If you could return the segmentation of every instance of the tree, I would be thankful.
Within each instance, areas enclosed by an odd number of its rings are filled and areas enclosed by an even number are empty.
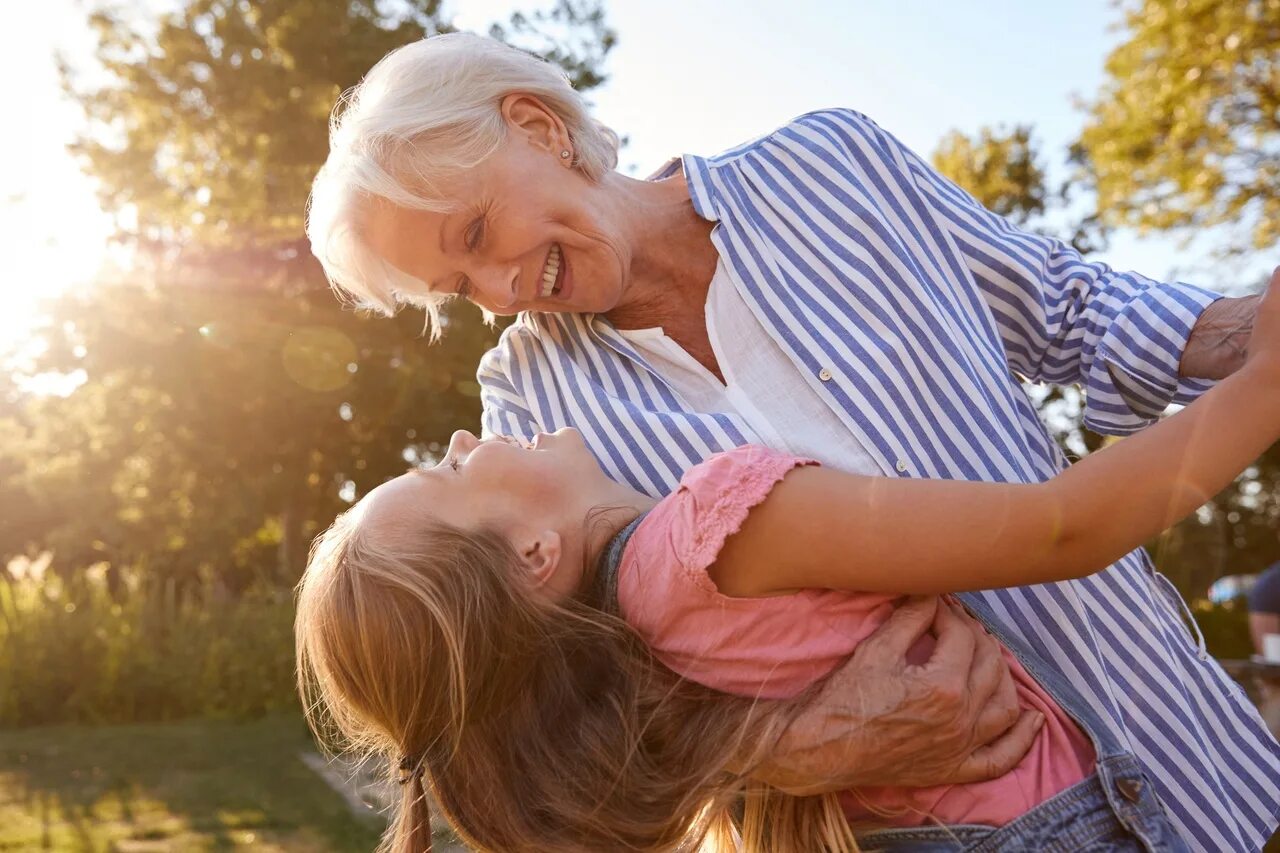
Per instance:
[[[343,507],[342,488],[362,492],[436,451],[458,425],[478,419],[479,404],[473,368],[492,335],[478,323],[430,348],[417,337],[422,322],[409,314],[374,324],[345,311],[321,289],[300,296],[261,291],[189,288],[177,299],[170,288],[143,288],[130,281],[60,300],[42,333],[50,345],[30,369],[43,372],[85,371],[86,381],[67,397],[27,395],[0,424],[6,440],[0,459],[13,509],[0,518],[0,555],[54,551],[56,571],[71,571],[97,561],[143,568],[151,575],[188,582],[210,572],[235,589],[263,577],[292,581],[311,537]]]
[[[1272,250],[1280,241],[1280,0],[1240,0],[1226,4],[1212,0],[1133,0],[1122,5],[1124,38],[1107,59],[1105,83],[1087,106],[1088,121],[1073,149],[1077,163],[1095,185],[1097,217],[1111,225],[1174,232],[1227,225],[1225,251]],[[1280,446],[1265,453],[1245,475],[1153,547],[1161,567],[1184,591],[1199,597],[1217,576],[1253,572],[1280,558]]]
[[[327,154],[327,119],[341,92],[356,84],[376,61],[395,47],[454,29],[437,0],[325,2],[321,0],[187,0],[157,20],[135,19],[99,6],[89,17],[97,38],[96,58],[108,78],[103,85],[83,86],[76,68],[64,63],[64,87],[83,109],[88,123],[74,147],[100,186],[105,210],[135,209],[137,223],[126,228],[129,236],[165,243],[194,240],[206,247],[284,245],[297,249],[310,182]],[[601,64],[616,41],[596,2],[561,0],[550,12],[534,15],[515,14],[509,27],[495,26],[493,34],[542,52],[565,67],[578,89],[590,89],[604,81]]]
[[[40,335],[48,346],[32,358],[27,373],[84,371],[85,381],[68,397],[36,396],[7,385],[0,389],[0,497],[15,508],[0,514],[0,558],[53,550],[55,570],[73,570],[99,560],[182,581],[213,573],[235,588],[263,576],[292,582],[301,568],[308,540],[350,500],[413,462],[437,454],[454,428],[476,425],[480,411],[474,366],[496,335],[468,305],[445,312],[449,333],[441,345],[427,346],[420,316],[368,319],[339,307],[304,242],[303,211],[311,180],[327,153],[327,117],[339,94],[393,47],[453,28],[435,0],[261,0],[185,0],[155,19],[96,9],[91,16],[105,82],[86,88],[74,67],[64,67],[67,90],[84,108],[87,126],[74,148],[100,186],[104,206],[120,213],[121,238],[139,247],[140,264],[122,280],[59,301]],[[596,3],[562,0],[548,12],[518,16],[494,33],[552,56],[584,90],[603,81],[602,62],[615,41]]]
[[[1021,225],[1045,211],[1046,192],[1045,175],[1033,140],[1031,125],[1017,125],[1009,132],[988,127],[980,128],[976,140],[958,131],[953,131],[940,142],[932,157],[933,164],[942,173],[964,188],[989,209]]]
[[[1150,544],[1160,569],[1189,597],[1202,597],[1210,584],[1223,575],[1257,571],[1280,557],[1280,445],[1265,453],[1249,471],[1203,507],[1199,512]],[[983,128],[972,138],[955,131],[945,138],[931,159],[937,168],[972,194],[979,202],[1026,228],[1043,228],[1042,214],[1066,203],[1070,195],[1091,187],[1078,185],[1079,174],[1056,194],[1045,193],[1044,173],[1028,126],[1017,126],[1010,132]],[[1084,402],[1079,389],[1027,385],[1026,389],[1043,419],[1068,456],[1080,457],[1104,445],[1105,438],[1084,428],[1080,420]],[[1071,234],[1070,242],[1084,254],[1104,242],[1107,233],[1090,216],[1066,228]],[[1089,159],[1078,143],[1070,149],[1067,162],[1082,165]]]
[[[1268,249],[1280,242],[1280,0],[1134,0],[1123,5],[1125,39],[1110,55],[1106,64],[1107,79],[1088,107],[1089,118],[1079,140],[1096,182],[1098,214],[1111,224],[1158,230],[1201,228],[1224,224],[1251,223],[1251,234],[1235,237],[1231,249]]]

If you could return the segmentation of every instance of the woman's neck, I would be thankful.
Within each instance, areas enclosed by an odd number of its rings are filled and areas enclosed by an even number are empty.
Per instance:
[[[626,229],[631,250],[626,282],[619,303],[605,315],[617,329],[634,329],[662,326],[670,333],[685,326],[705,328],[704,306],[709,285],[715,270],[717,254],[710,236],[714,225],[695,213],[683,174],[661,181],[636,181],[625,177],[618,191],[628,199],[625,207]]]
[[[711,238],[713,225],[695,212],[683,175],[673,178],[658,182],[626,180],[615,189],[616,197],[629,200],[621,208],[631,249],[627,277],[618,304],[605,315],[615,328],[626,330],[658,327],[721,382],[725,382],[707,331],[706,302],[719,257]]]

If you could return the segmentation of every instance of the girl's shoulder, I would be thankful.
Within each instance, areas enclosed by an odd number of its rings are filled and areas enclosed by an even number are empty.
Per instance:
[[[739,694],[773,698],[793,695],[837,665],[888,611],[888,597],[810,590],[763,598],[737,598],[720,593],[709,572],[726,540],[741,527],[748,515],[790,471],[813,461],[758,446],[747,446],[713,456],[687,472],[675,492],[657,504],[637,526],[625,548],[617,576],[617,599],[621,615],[668,669],[712,688]]]
[[[757,445],[745,445],[712,456],[687,471],[675,492],[663,501],[674,504],[668,523],[677,527],[682,545],[681,560],[687,567],[703,569],[713,561],[729,536],[738,531],[751,509],[762,502],[777,483],[796,467],[819,464],[811,459]]]
[[[739,530],[753,508],[765,500],[772,489],[790,471],[801,466],[818,464],[813,460],[757,445],[746,445],[710,457],[686,472],[675,491],[659,502],[636,529],[625,550],[619,573],[642,572],[649,582],[663,585],[688,586],[712,594],[717,593],[707,571],[729,537]]]

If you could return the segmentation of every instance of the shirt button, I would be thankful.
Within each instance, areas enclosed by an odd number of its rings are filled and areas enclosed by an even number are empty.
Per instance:
[[[832,371],[826,368],[822,368],[818,373],[818,377],[821,381],[826,382],[830,381],[833,377]]]
[[[898,460],[895,465],[896,469],[899,473],[903,473],[907,472],[908,468],[907,463],[903,460]]]

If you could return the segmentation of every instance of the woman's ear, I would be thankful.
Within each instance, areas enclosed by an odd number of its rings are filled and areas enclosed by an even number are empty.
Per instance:
[[[519,133],[538,149],[553,153],[560,160],[563,151],[569,150],[569,136],[566,128],[559,116],[535,96],[517,93],[504,96],[499,109],[513,132]]]
[[[552,530],[545,530],[523,543],[520,548],[521,559],[535,586],[541,587],[553,578],[558,570],[562,555],[560,534]]]

